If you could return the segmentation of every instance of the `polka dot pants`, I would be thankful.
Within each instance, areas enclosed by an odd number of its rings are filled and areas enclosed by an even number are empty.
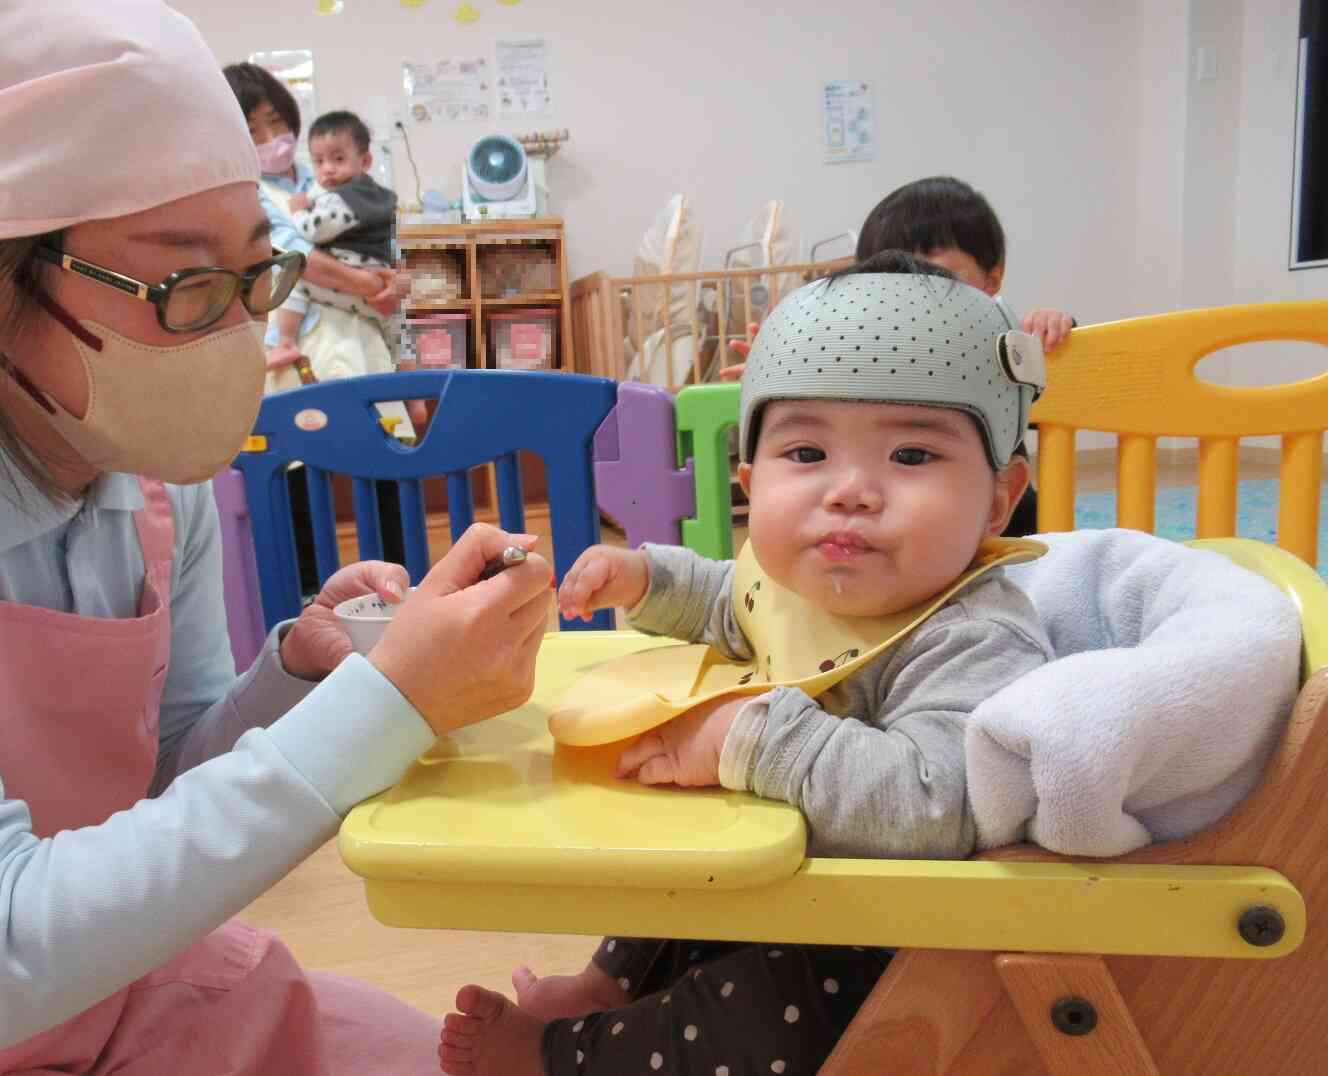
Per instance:
[[[615,978],[635,999],[625,1007],[575,1020],[556,1020],[547,1025],[543,1041],[544,1066],[549,1076],[624,1076],[657,1073],[679,1076],[814,1076],[883,971],[891,955],[886,949],[619,939],[606,939],[595,957],[596,964]]]

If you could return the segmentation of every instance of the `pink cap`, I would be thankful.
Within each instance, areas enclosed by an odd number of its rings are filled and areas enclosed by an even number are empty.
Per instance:
[[[80,222],[128,215],[230,183],[258,180],[258,159],[243,114],[214,57],[191,22],[159,0],[11,0],[0,5],[0,239],[54,231]]]

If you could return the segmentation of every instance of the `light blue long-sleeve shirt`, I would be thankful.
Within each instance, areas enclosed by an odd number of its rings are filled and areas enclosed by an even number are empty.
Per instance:
[[[285,251],[299,251],[308,257],[316,246],[296,228],[291,217],[269,197],[260,183],[258,190],[260,205],[272,225],[271,242],[274,248]],[[262,175],[263,182],[290,193],[309,193],[315,185],[314,175],[306,166],[297,162],[294,166],[295,176],[294,181],[287,175]],[[301,323],[298,335],[301,339],[315,328],[319,319],[319,310],[317,304],[310,304]],[[270,325],[265,341],[266,346],[275,346],[278,341],[275,327]]]
[[[159,763],[150,798],[98,825],[36,838],[26,802],[5,797],[5,773],[21,771],[26,759],[6,754],[0,713],[0,1049],[58,1024],[142,976],[243,908],[334,834],[343,815],[355,803],[391,785],[434,740],[428,726],[388,680],[363,658],[351,657],[318,686],[289,676],[276,649],[283,627],[275,629],[253,666],[237,679],[227,637],[222,590],[220,535],[210,484],[168,488],[175,519],[170,666],[162,697]],[[79,504],[52,505],[0,454],[0,599],[94,617],[136,617],[144,569],[132,512],[144,503],[136,480],[129,475],[103,474]],[[86,685],[88,711],[97,710],[96,684]]]

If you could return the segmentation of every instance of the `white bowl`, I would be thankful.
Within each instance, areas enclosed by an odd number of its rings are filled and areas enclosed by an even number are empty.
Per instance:
[[[366,655],[379,640],[402,603],[389,604],[376,594],[368,594],[346,600],[335,606],[334,611],[348,635],[355,650]]]

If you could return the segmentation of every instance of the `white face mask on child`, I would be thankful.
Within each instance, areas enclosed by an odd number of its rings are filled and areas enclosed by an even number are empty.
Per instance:
[[[127,472],[178,484],[196,483],[215,475],[236,456],[253,427],[261,399],[265,368],[260,326],[247,322],[174,347],[158,347],[135,342],[94,321],[74,319],[48,299],[43,305],[70,331],[87,375],[88,402],[85,416],[80,421],[6,362],[9,374],[24,391],[13,395],[43,419],[87,462],[101,471]]]

